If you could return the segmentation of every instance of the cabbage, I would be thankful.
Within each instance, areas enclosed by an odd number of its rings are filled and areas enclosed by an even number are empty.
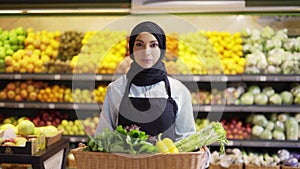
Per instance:
[[[291,105],[293,102],[293,96],[291,92],[287,91],[284,91],[280,93],[282,100],[282,104],[289,105]]]
[[[263,93],[265,94],[269,97],[275,93],[275,90],[271,87],[264,87],[262,91],[262,93]]]
[[[259,86],[257,85],[252,85],[248,88],[248,92],[249,92],[255,95],[261,93],[261,90]]]
[[[265,129],[267,129],[271,131],[273,130],[275,125],[274,122],[270,121],[268,121],[266,126]]]
[[[282,131],[276,130],[275,129],[272,133],[273,138],[276,140],[285,140],[285,135]]]
[[[276,93],[274,94],[271,96],[270,95],[269,102],[272,106],[273,105],[281,105],[282,103],[282,99],[279,94]]]
[[[274,126],[274,130],[281,131],[282,133],[285,129],[285,126],[283,122],[279,121],[276,121]]]
[[[297,118],[291,117],[285,122],[286,131],[287,139],[288,140],[298,140],[298,129],[299,131],[298,125],[299,125],[297,120],[295,119]]]
[[[247,92],[243,94],[242,94],[240,99],[240,103],[242,104],[249,105],[253,105],[254,101],[254,95],[252,93],[248,92]]]
[[[268,96],[262,93],[258,93],[260,94],[255,95],[255,99],[254,100],[255,104],[260,105],[267,105],[268,103]]]
[[[256,125],[264,127],[267,126],[268,122],[267,118],[263,115],[255,115],[252,120],[252,122],[255,126]]]
[[[264,130],[264,128],[260,126],[256,125],[252,127],[252,135],[259,137],[262,133]]]
[[[270,140],[272,139],[272,132],[270,130],[266,129],[261,133],[260,137],[261,139]]]

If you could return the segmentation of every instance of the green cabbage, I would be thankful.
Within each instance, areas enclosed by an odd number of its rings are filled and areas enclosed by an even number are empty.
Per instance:
[[[282,99],[280,95],[276,93],[274,94],[271,96],[270,95],[269,102],[272,106],[273,105],[281,105],[282,103]]]
[[[255,104],[260,105],[267,105],[268,103],[268,96],[266,94],[260,93],[256,95],[255,96],[255,102],[254,100]]]
[[[242,94],[240,99],[240,103],[242,104],[249,105],[253,105],[254,101],[254,95],[252,93],[248,92],[247,92],[243,94]]]
[[[293,102],[293,96],[291,92],[287,91],[284,91],[280,93],[282,100],[282,104],[289,105],[291,105]]]

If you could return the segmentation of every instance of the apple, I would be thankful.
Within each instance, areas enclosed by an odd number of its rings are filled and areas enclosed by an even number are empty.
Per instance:
[[[34,123],[30,122],[32,121],[26,120],[22,120],[17,126],[19,134],[24,135],[30,135],[34,133],[35,127]]]
[[[16,145],[16,146],[20,146],[25,147],[27,140],[25,137],[18,137],[14,139],[14,141]]]
[[[15,146],[17,145],[13,142],[3,142],[5,143],[1,145],[3,146]]]

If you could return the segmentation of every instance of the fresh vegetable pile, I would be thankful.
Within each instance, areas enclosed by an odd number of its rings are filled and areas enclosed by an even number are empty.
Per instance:
[[[138,127],[134,125],[125,128],[121,126],[118,126],[116,130],[112,131],[108,129],[97,135],[95,137],[89,136],[88,141],[88,143],[84,150],[86,151],[103,152],[121,153],[136,154],[146,154],[157,153],[157,147],[150,142],[150,141],[154,139],[148,135],[143,131],[140,131]]]
[[[221,123],[217,122],[212,122],[207,126],[193,134],[179,141],[174,143],[170,138],[165,138],[161,139],[161,134],[158,135],[158,140],[153,136],[147,135],[144,131],[140,131],[138,126],[134,125],[128,127],[118,126],[116,130],[112,131],[108,129],[99,134],[95,136],[89,136],[87,145],[84,149],[85,151],[102,152],[123,153],[134,154],[132,155],[141,154],[164,153],[170,153],[189,152],[196,151],[204,146],[209,145],[216,142],[220,143],[221,147],[221,152],[225,151],[224,145],[228,143],[228,141],[226,138],[226,132]]]

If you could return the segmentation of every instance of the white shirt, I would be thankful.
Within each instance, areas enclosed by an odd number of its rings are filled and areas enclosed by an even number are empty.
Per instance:
[[[190,91],[187,88],[187,87],[178,80],[168,76],[171,90],[171,95],[177,104],[178,107],[178,111],[176,115],[175,126],[175,142],[195,132],[196,131],[195,124],[195,118],[194,118]],[[100,116],[100,120],[96,130],[96,134],[102,131],[106,128],[108,128],[111,130],[115,130],[117,126],[118,122],[118,117],[119,107],[124,94],[127,82],[126,75],[123,75],[108,85],[106,96],[103,105]],[[137,86],[132,83],[129,94],[130,97],[153,98],[168,98],[167,92],[165,86],[165,82],[161,81],[153,85],[147,86]]]

